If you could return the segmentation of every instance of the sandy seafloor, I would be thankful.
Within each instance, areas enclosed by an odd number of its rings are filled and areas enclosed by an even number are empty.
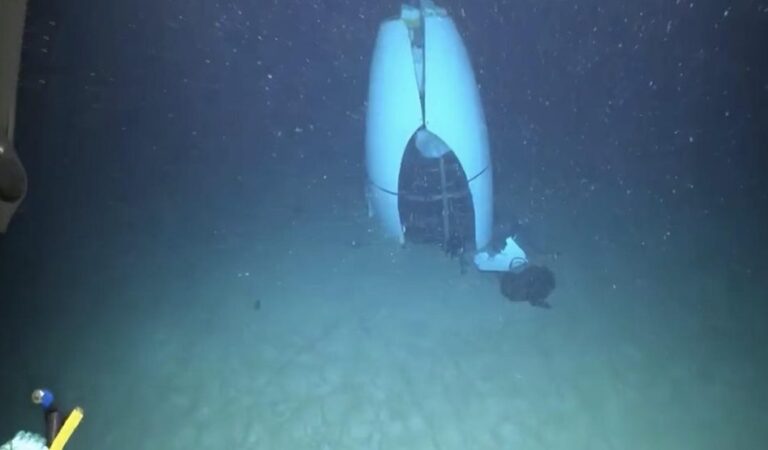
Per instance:
[[[446,258],[437,247],[410,246],[403,249],[378,236],[358,193],[343,190],[334,209],[325,210],[319,200],[298,211],[276,202],[240,212],[238,221],[221,220],[204,235],[189,239],[181,227],[147,233],[120,229],[121,217],[101,217],[109,225],[70,236],[72,240],[45,258],[44,269],[17,278],[3,290],[17,297],[16,307],[4,311],[3,321],[35,323],[7,338],[2,372],[3,436],[21,428],[41,430],[41,415],[28,402],[28,392],[39,384],[53,387],[64,405],[82,404],[87,416],[69,447],[73,449],[132,449],[233,448],[274,449],[759,449],[768,438],[766,351],[758,345],[767,332],[756,300],[765,290],[753,277],[723,274],[718,258],[692,257],[695,252],[638,252],[627,232],[602,225],[601,213],[558,218],[556,201],[539,231],[562,256],[545,261],[559,276],[550,311],[504,301],[494,277],[476,272],[460,275],[457,263]],[[34,251],[20,245],[15,257]],[[696,244],[680,239],[680,247]]]
[[[536,230],[561,257],[543,259],[559,277],[551,311],[505,301],[493,276],[476,272],[460,275],[457,263],[446,258],[437,247],[410,246],[403,249],[380,237],[366,213],[361,192],[328,181],[308,191],[302,207],[262,198],[254,208],[206,209],[205,232],[194,234],[175,222],[141,228],[141,214],[116,211],[83,229],[63,233],[60,247],[41,257],[34,245],[20,245],[3,256],[46,262],[43,269],[14,278],[3,290],[16,298],[15,307],[4,310],[6,356],[2,366],[2,436],[20,429],[42,430],[41,414],[29,404],[28,393],[40,384],[52,387],[65,405],[82,404],[87,416],[68,448],[74,449],[479,449],[759,449],[768,440],[766,324],[760,299],[765,297],[765,284],[722,254],[699,254],[697,240],[708,236],[704,227],[691,228],[686,236],[668,235],[649,218],[644,225],[607,221],[606,199],[581,197],[550,202]],[[270,192],[274,199],[286,198],[289,183]],[[655,242],[667,242],[662,252]]]

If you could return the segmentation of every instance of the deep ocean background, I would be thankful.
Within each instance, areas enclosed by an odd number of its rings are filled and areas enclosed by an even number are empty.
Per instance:
[[[66,2],[30,0],[21,68],[16,144],[30,177],[29,195],[0,246],[0,442],[19,429],[42,430],[42,420],[27,398],[41,384],[55,389],[64,405],[82,404],[87,414],[71,448],[407,448],[762,449],[768,441],[768,242],[768,163],[768,3],[757,1],[540,2],[532,1],[440,2],[454,18],[470,53],[486,114],[494,163],[496,212],[524,223],[537,259],[551,266],[559,278],[550,312],[504,300],[493,277],[475,272],[465,275],[437,249],[418,246],[402,249],[380,237],[366,212],[363,138],[369,61],[379,22],[399,12],[399,2],[198,1]]]

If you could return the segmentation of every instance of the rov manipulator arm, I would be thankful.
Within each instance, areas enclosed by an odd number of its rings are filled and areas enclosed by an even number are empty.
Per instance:
[[[47,389],[36,389],[32,394],[32,402],[37,405],[43,410],[45,422],[45,436],[29,431],[20,431],[9,441],[0,445],[0,450],[63,450],[74,432],[78,427],[84,416],[82,408],[78,407],[73,408],[68,414],[62,414],[54,402],[54,397],[51,391]]]

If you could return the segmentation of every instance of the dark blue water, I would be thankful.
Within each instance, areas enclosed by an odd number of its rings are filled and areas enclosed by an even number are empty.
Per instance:
[[[30,176],[29,194],[0,246],[0,443],[20,429],[42,431],[42,416],[28,401],[29,391],[43,384],[57,390],[64,405],[82,405],[88,412],[71,448],[189,447],[300,448],[763,448],[766,442],[768,277],[766,154],[768,150],[768,4],[757,1],[553,2],[528,1],[442,2],[454,19],[470,52],[488,124],[495,178],[495,205],[501,221],[513,217],[542,262],[552,266],[558,280],[549,311],[505,302],[494,278],[478,273],[463,275],[437,249],[403,248],[380,237],[365,212],[364,132],[369,62],[379,22],[400,12],[398,2],[195,1],[65,2],[30,0],[20,74],[16,146]]]

